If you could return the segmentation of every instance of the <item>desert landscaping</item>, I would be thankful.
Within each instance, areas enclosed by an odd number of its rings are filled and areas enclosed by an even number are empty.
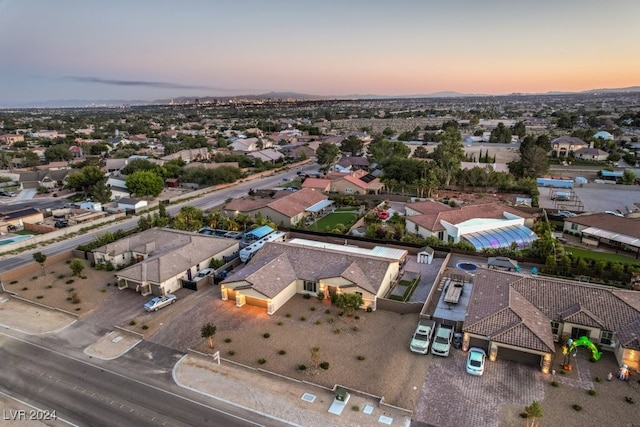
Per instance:
[[[417,313],[404,315],[380,310],[374,312],[358,311],[350,317],[328,302],[297,295],[275,314],[269,317],[262,309],[246,306],[238,309],[232,301],[222,301],[216,286],[195,293],[190,291],[183,298],[183,303],[204,301],[207,316],[188,326],[188,342],[195,343],[191,348],[204,353],[219,351],[224,363],[230,361],[331,388],[336,384],[384,398],[386,403],[411,410],[415,408],[433,356],[416,355],[408,350],[408,344],[418,319]],[[146,299],[130,291],[128,295],[119,294],[112,272],[94,270],[86,260],[80,276],[73,276],[67,259],[45,264],[46,275],[42,275],[39,265],[18,278],[2,279],[6,290],[28,300],[74,313],[81,319],[96,321],[99,305],[120,296],[134,303],[133,317],[105,320],[142,334],[148,339],[157,342],[164,336],[162,332],[174,319],[184,307],[179,304],[155,313],[144,313],[141,303]],[[600,361],[593,363],[585,361],[589,369],[589,378],[578,369],[561,374],[558,361],[554,361],[556,375],[544,375],[532,368],[532,375],[540,375],[544,390],[542,425],[636,425],[640,411],[640,389],[639,376],[633,372],[630,381],[606,380],[608,372],[618,370],[612,354],[606,352]],[[519,405],[502,405],[499,409],[499,426],[525,425],[520,415],[525,409]],[[200,327],[209,321],[217,326],[214,349],[210,348],[206,340],[200,336]],[[234,321],[227,321],[226,309],[233,313]],[[577,357],[588,358],[587,351],[582,348]],[[590,381],[593,387],[583,388]],[[580,405],[580,410],[573,409],[573,405]],[[557,388],[551,384],[557,380]]]

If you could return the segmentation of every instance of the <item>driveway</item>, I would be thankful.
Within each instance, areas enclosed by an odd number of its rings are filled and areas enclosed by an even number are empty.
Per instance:
[[[473,376],[465,373],[466,354],[460,350],[453,349],[449,357],[443,358],[429,355],[432,361],[413,415],[414,421],[434,426],[498,426],[500,406],[506,404],[530,405],[533,400],[541,401],[544,396],[543,375],[538,368],[508,361],[499,360],[495,362],[486,361],[484,376]]]
[[[19,192],[14,199],[16,201],[25,201],[33,199],[37,193],[37,189],[26,189]]]

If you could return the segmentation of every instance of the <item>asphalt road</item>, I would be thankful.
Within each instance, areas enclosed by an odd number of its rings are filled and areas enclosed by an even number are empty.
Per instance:
[[[37,345],[5,335],[0,335],[0,359],[3,365],[0,371],[0,394],[26,403],[41,414],[54,414],[57,419],[56,425],[97,426],[229,426],[274,425],[274,421],[263,419],[258,415],[248,412],[239,416],[215,408],[209,404],[168,390],[172,385],[160,387],[133,378],[131,371],[124,375]],[[220,403],[213,400],[212,404]]]

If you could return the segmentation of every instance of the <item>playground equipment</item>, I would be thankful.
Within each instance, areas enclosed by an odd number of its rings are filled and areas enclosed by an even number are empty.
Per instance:
[[[582,336],[575,340],[569,339],[562,347],[564,358],[564,362],[561,366],[563,370],[572,371],[571,360],[571,355],[575,355],[578,347],[582,346],[588,348],[592,353],[592,358],[595,362],[601,358],[602,354],[594,344],[586,336]]]

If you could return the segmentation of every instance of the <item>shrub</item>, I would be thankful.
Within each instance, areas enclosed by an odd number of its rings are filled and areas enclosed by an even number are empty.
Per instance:
[[[101,293],[105,293],[106,291],[106,289],[101,289],[100,291]]]
[[[561,376],[562,375],[566,375],[566,371],[564,369],[560,371]]]
[[[59,279],[63,279],[65,276],[64,274],[60,274],[56,277]]]
[[[297,369],[301,371],[305,371],[307,368],[307,366],[303,364],[301,364],[297,366]]]
[[[27,288],[26,286],[22,288],[23,291],[27,291],[28,290],[28,286]]]
[[[315,311],[316,309],[316,307],[312,306],[311,308],[310,306],[310,311]]]
[[[357,412],[359,412],[360,411],[360,407],[357,405],[352,405],[351,407],[352,411]]]
[[[588,393],[590,396],[594,396],[596,395],[596,391],[594,389],[590,389],[589,391],[588,389]]]
[[[46,289],[50,289],[54,287],[52,285],[48,285],[47,284]]]
[[[224,341],[225,343],[229,343],[233,341],[232,340],[231,338],[225,338]]]
[[[630,403],[628,404],[633,404],[634,402],[633,398],[629,396],[625,396],[625,402]]]
[[[325,362],[321,362],[319,366],[321,366],[319,367],[325,370],[328,370],[329,368],[329,362],[323,361]]]
[[[366,357],[362,355],[358,355],[356,358],[358,359],[356,360],[363,361],[367,358]]]
[[[305,316],[301,316],[300,319],[300,321],[306,321],[307,320]]]
[[[554,381],[550,384],[554,387],[558,387],[559,385],[558,381]]]
[[[114,266],[111,262],[107,262],[105,268],[108,271],[112,271],[114,270]]]
[[[228,355],[233,356],[235,353],[235,351],[233,350],[229,350],[227,353]]]
[[[11,284],[16,284],[19,282],[16,280],[14,280],[9,283]]]
[[[581,411],[582,409],[581,405],[575,404],[571,406],[573,407],[572,408],[576,411]]]
[[[69,279],[64,283],[66,284],[70,284],[74,283],[74,279]]]
[[[360,318],[360,316],[359,315],[355,315],[354,318],[355,320],[359,320]]]
[[[36,296],[37,299],[41,299],[45,296],[41,295]]]
[[[602,382],[602,378],[598,376],[596,376],[595,379],[595,381],[599,383]]]
[[[131,320],[129,323],[130,326],[132,326],[136,325],[136,321],[135,320]]]
[[[366,308],[366,312],[370,312],[369,313],[373,311],[372,306],[371,308],[370,306]]]
[[[282,321],[278,321],[277,324],[279,326],[283,325],[283,322]]]
[[[279,356],[280,355],[284,355],[286,354],[286,350],[282,349],[278,351]]]
[[[32,280],[37,280],[38,276],[32,276],[31,280],[34,281]]]
[[[325,294],[322,292],[318,292],[316,296],[319,301],[323,301],[325,297]]]
[[[264,358],[260,358],[256,361],[260,364],[264,364],[266,363],[266,359]]]
[[[523,412],[519,414],[520,417],[524,419],[528,418],[528,414],[525,412]]]
[[[98,270],[102,270],[104,267],[102,263],[98,263],[96,264],[95,265],[95,269]]]
[[[75,310],[75,311],[79,311],[82,309],[80,307],[76,307]]]
[[[336,328],[332,331],[336,334],[340,334],[341,333],[341,329],[340,328]]]
[[[309,294],[304,294],[303,297],[305,299],[310,299],[311,297],[311,295]]]
[[[70,300],[72,304],[77,304],[81,302],[81,301],[77,292],[73,292],[71,295],[71,299]]]
[[[291,313],[287,313],[286,312],[285,317],[290,318],[291,317]]]
[[[267,339],[270,337],[270,334],[268,333],[264,333],[263,336],[266,340]]]
[[[330,314],[331,312],[331,310],[327,308],[325,311],[325,314]]]
[[[352,328],[352,331],[357,332],[361,329],[356,325],[355,324]]]
[[[143,330],[147,330],[149,327],[149,326],[145,324],[146,325],[142,325],[141,327]]]
[[[320,325],[322,323],[320,319],[319,319],[317,320],[316,320],[315,324],[318,325]]]

